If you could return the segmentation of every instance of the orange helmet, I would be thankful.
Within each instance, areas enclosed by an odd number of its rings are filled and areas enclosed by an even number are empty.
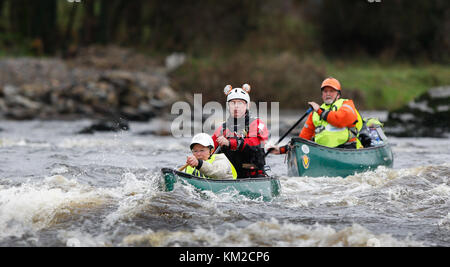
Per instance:
[[[329,86],[340,92],[341,90],[341,86],[338,80],[334,78],[330,77],[326,79],[322,82],[321,89],[322,89],[327,86]]]

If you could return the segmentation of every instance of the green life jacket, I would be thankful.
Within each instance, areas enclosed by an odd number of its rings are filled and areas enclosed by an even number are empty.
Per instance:
[[[185,170],[186,173],[199,177],[206,178],[212,178],[210,177],[209,177],[200,172],[196,167],[192,167],[188,165]],[[235,179],[237,178],[237,174],[236,170],[231,162],[230,161],[230,165],[232,170],[233,179]],[[216,157],[216,154],[214,154],[205,162],[211,163],[211,164],[215,161]]]
[[[319,114],[316,112],[313,113],[312,120],[315,127],[315,142],[321,145],[329,147],[336,147],[343,144],[347,143],[351,139],[358,136],[358,132],[362,127],[362,119],[358,111],[356,111],[357,117],[357,121],[355,127],[349,128],[345,127],[341,128],[338,128],[330,124],[326,121],[321,119]],[[339,99],[330,105],[324,103],[320,106],[326,111],[328,110],[335,111],[339,110],[347,99]],[[357,138],[357,148],[363,148],[360,142]]]

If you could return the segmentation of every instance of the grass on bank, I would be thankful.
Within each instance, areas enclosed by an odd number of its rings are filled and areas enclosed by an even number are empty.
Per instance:
[[[240,52],[225,59],[218,56],[188,57],[188,62],[178,70],[171,74],[172,85],[177,90],[184,93],[203,93],[210,100],[222,100],[223,96],[222,92],[224,85],[231,83],[236,86],[245,81],[252,85],[252,100],[259,101],[279,101],[281,109],[288,109],[305,108],[308,101],[320,101],[320,83],[325,77],[332,76],[340,80],[343,90],[343,96],[354,99],[358,108],[368,110],[391,110],[396,109],[404,105],[432,87],[450,85],[450,65],[445,65],[426,63],[416,64],[397,62],[387,62],[373,58],[369,59],[329,59],[321,55],[297,56],[293,53],[267,54],[254,54],[250,55],[244,52]]]
[[[415,65],[399,63],[382,64],[373,59],[371,62],[339,61],[325,63],[327,74],[335,77],[340,80],[345,91],[345,88],[363,91],[366,109],[389,110],[399,108],[432,87],[450,85],[450,65],[426,64],[419,64]]]

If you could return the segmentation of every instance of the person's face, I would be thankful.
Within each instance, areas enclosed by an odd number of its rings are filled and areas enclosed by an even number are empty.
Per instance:
[[[333,103],[335,100],[339,99],[338,92],[338,91],[331,87],[327,86],[322,89],[322,99],[324,102],[324,103],[328,105]]]
[[[195,144],[193,147],[192,152],[194,156],[198,159],[204,160],[208,160],[210,156],[211,152],[209,147],[206,147],[200,144]]]
[[[240,118],[245,115],[247,107],[247,105],[246,101],[239,99],[233,99],[235,100],[230,100],[228,103],[230,114],[232,116],[236,118]]]

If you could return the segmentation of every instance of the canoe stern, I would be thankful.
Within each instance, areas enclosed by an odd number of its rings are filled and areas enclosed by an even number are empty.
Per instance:
[[[387,143],[382,146],[360,149],[356,150],[352,149],[328,148],[300,138],[293,138],[290,143],[290,150],[288,153],[288,176],[298,176],[319,177],[326,176],[335,177],[337,176],[344,177],[358,173],[373,170],[380,166],[393,167],[393,154],[390,145]]]

